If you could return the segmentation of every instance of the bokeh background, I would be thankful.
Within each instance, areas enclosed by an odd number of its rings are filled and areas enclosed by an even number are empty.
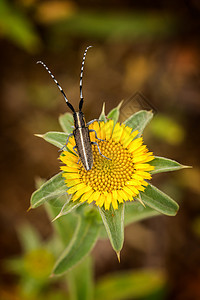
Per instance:
[[[95,279],[112,272],[152,267],[162,269],[166,275],[167,283],[165,290],[157,299],[200,299],[200,162],[199,158],[200,150],[200,55],[200,3],[196,0],[132,1],[128,0],[94,1],[89,0],[69,1],[56,1],[20,0],[12,1],[0,0],[0,88],[1,100],[0,104],[1,140],[0,220],[1,232],[0,240],[1,268],[0,285],[3,299],[18,299],[15,293],[19,278],[6,268],[4,262],[14,256],[23,255],[18,229],[28,223],[35,228],[44,241],[51,237],[52,228],[44,209],[40,208],[27,213],[30,197],[35,188],[36,177],[49,178],[58,172],[59,166],[57,148],[34,136],[34,133],[44,133],[51,130],[60,130],[57,117],[68,110],[58,89],[41,65],[36,65],[37,60],[43,60],[61,84],[74,107],[78,108],[79,94],[79,79],[82,56],[87,45],[94,45],[87,54],[83,84],[85,117],[88,121],[99,116],[104,101],[106,105],[106,114],[123,99],[127,99],[140,91],[148,101],[148,105],[156,109],[156,116],[144,133],[145,142],[155,154],[176,160],[193,168],[171,173],[155,175],[152,182],[180,203],[180,210],[176,217],[159,216],[130,226],[126,229],[124,246],[120,265],[117,260],[109,242],[99,242],[93,251],[95,271]],[[133,96],[131,108],[137,109],[144,106]]]

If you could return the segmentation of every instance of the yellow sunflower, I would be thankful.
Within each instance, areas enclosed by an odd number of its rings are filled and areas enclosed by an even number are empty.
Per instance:
[[[129,127],[123,124],[117,123],[114,125],[113,119],[107,122],[95,122],[89,126],[89,129],[94,129],[98,137],[104,141],[96,140],[94,132],[90,133],[91,141],[97,142],[102,153],[107,159],[100,154],[96,145],[92,145],[93,155],[93,166],[90,171],[86,171],[82,165],[78,156],[67,151],[63,151],[59,159],[65,164],[61,168],[66,184],[68,188],[67,193],[72,195],[72,200],[76,201],[92,203],[93,202],[100,207],[104,206],[107,211],[112,203],[113,209],[118,209],[118,203],[122,203],[125,201],[133,201],[134,197],[138,195],[140,191],[144,191],[148,184],[146,180],[150,180],[151,176],[149,172],[155,168],[148,163],[154,159],[153,153],[148,151],[146,145],[143,145],[143,137],[137,138],[138,131],[134,131]],[[73,148],[75,145],[74,137],[71,137],[67,146],[69,150],[73,152]]]

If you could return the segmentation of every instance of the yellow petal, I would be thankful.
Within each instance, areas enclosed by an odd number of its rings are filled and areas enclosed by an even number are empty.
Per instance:
[[[140,133],[138,132],[140,131],[136,130],[132,132],[131,135],[132,139],[133,139]]]
[[[90,197],[89,197],[87,202],[90,203],[97,200],[99,198],[100,192],[96,191],[92,194],[91,195]]]
[[[77,173],[77,168],[70,167],[66,166],[61,166],[60,169],[66,172],[71,173]]]
[[[70,136],[68,143],[72,145],[73,147],[75,144],[75,140],[73,135],[71,138]]]
[[[84,183],[80,183],[74,186],[69,188],[67,192],[70,194],[74,193],[80,190],[85,189],[85,184]]]
[[[138,174],[137,170],[136,173],[132,175],[132,179],[130,183],[130,184],[134,185],[134,181],[141,181],[144,179],[139,175]]]
[[[132,139],[131,135],[127,137],[125,141],[124,139],[123,145],[126,149],[130,143],[131,143],[133,139]]]
[[[80,179],[80,175],[77,173],[63,173],[65,174],[65,178],[70,179]]]
[[[130,136],[132,129],[132,128],[125,126],[123,129],[123,130],[120,141],[121,141],[123,144],[124,140],[126,140],[126,138]]]
[[[93,193],[94,192],[92,188],[90,189],[92,190],[90,190],[86,193],[83,195],[82,196],[80,200],[80,202],[83,202],[88,201],[89,198]]]
[[[104,124],[106,123],[101,122],[100,124],[99,133],[98,137],[101,139],[105,140],[106,136],[106,134],[104,128]]]
[[[128,147],[128,148],[131,154],[133,152],[141,146],[143,141],[142,137],[137,139],[136,139],[131,142]]]
[[[91,190],[91,187],[89,186],[87,186],[83,183],[81,187],[79,184],[78,189],[76,193],[76,198],[78,198],[84,194],[85,193],[86,193]]]
[[[76,161],[78,160],[76,155],[69,153],[71,152],[65,151],[64,150],[63,154],[60,155],[59,159],[64,163],[68,163],[68,161],[78,162]]]
[[[134,150],[134,156],[138,155],[138,156],[142,154],[146,154],[148,150],[146,146],[147,145],[141,145],[138,149]]]
[[[103,193],[102,193],[97,200],[96,203],[97,206],[102,207],[105,201],[105,197]]]
[[[95,132],[91,132],[89,133],[90,137],[90,141],[92,142],[95,142],[96,138],[95,137]]]
[[[129,188],[130,187],[125,186],[123,187],[123,191],[124,191],[131,197],[135,196],[134,195],[133,191]]]
[[[144,191],[146,189],[142,186],[137,189],[140,191]]]
[[[120,142],[119,141],[123,132],[123,127],[119,124],[121,123],[116,123],[116,124],[113,131],[112,136],[112,140],[116,142]]]
[[[99,197],[95,200],[95,204],[98,206],[97,202],[98,203],[99,202],[101,195],[99,192]]]
[[[134,186],[129,186],[127,187],[131,190],[133,197],[137,194],[138,194],[138,189]]]
[[[76,185],[80,183],[80,180],[78,179],[70,179],[70,180],[65,178],[65,182],[67,186],[67,187],[71,187]]]
[[[95,131],[95,132],[90,132],[90,138],[92,142],[96,142],[99,140],[96,140],[96,136],[97,135],[98,138],[100,138],[100,133],[99,126],[98,122],[94,122],[91,126],[94,128],[90,128]],[[96,131],[96,135],[95,136],[95,133]]]
[[[79,165],[78,162],[78,158],[77,156],[77,161],[76,162],[70,161],[69,161],[65,164],[69,167],[76,168],[78,169]]]
[[[148,164],[142,164],[138,163],[136,164],[135,165],[135,169],[138,170],[143,170],[150,171],[154,169],[154,166],[152,166]]]
[[[138,171],[140,170],[137,171],[138,175],[141,175],[139,176],[143,177],[143,179],[151,179],[152,178],[150,174],[150,173],[143,171]]]
[[[96,132],[98,137],[99,127],[99,123],[98,122],[94,122],[93,124],[93,128]]]
[[[137,156],[137,154],[136,156],[134,152],[133,162],[136,163],[144,163],[152,160],[153,159],[146,154],[142,154]]]
[[[112,120],[110,120],[106,123],[105,124],[104,129],[106,133],[106,140],[109,140],[111,137],[113,129],[114,121]]]
[[[124,200],[120,193],[120,190],[118,190],[117,193],[117,198],[115,199],[117,199],[119,203],[123,203],[124,201]]]
[[[105,210],[109,210],[112,198],[111,199],[111,194],[110,193],[106,193],[105,197],[105,201],[104,204]]]
[[[80,197],[81,196],[78,197],[77,193],[74,193],[71,199],[73,202],[77,201],[78,199],[81,200],[79,199]]]
[[[148,182],[147,181],[143,181],[142,184],[143,186],[147,186],[148,184]]]
[[[118,209],[118,205],[117,201],[115,197],[114,198],[112,193],[110,193],[111,197],[111,202],[114,209],[114,210],[117,209]]]
[[[129,199],[128,195],[122,190],[117,191],[119,192],[119,195],[124,199],[122,200],[128,201]]]
[[[123,145],[125,148],[132,142],[134,137],[135,137],[135,134],[131,134],[132,128],[126,126],[123,131],[120,141]],[[134,132],[137,134],[138,132],[139,131]]]
[[[114,198],[117,200],[118,200],[118,195],[117,190],[114,190],[112,191],[113,197]]]
[[[67,147],[71,152],[75,153],[73,147],[76,145],[72,145],[70,142],[69,144],[68,142]]]

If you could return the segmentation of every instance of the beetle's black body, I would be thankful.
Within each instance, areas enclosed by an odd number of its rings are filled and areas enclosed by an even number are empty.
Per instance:
[[[80,159],[84,167],[87,171],[91,169],[93,165],[93,156],[91,143],[90,139],[89,130],[88,126],[86,124],[83,113],[80,111],[73,114],[74,118],[74,124],[75,128],[73,131],[73,135],[75,139],[76,144],[76,148]]]
[[[91,142],[90,137],[90,131],[95,132],[95,136],[98,140],[98,138],[95,130],[89,130],[88,125],[99,120],[94,120],[86,124],[83,112],[82,111],[83,102],[82,85],[82,81],[84,65],[86,55],[87,51],[91,46],[90,46],[88,47],[87,47],[84,53],[81,69],[80,80],[80,95],[79,110],[80,111],[76,112],[73,106],[69,102],[63,90],[58,82],[48,68],[42,61],[38,61],[37,63],[41,63],[43,65],[59,88],[65,99],[66,103],[73,113],[74,123],[74,129],[72,134],[69,134],[67,139],[66,144],[61,150],[68,144],[69,138],[69,137],[74,136],[76,145],[73,149],[78,154],[81,161],[83,165],[86,170],[87,171],[92,170],[91,169],[93,165],[93,161],[92,144],[95,144],[98,148],[100,154],[104,157],[108,159],[107,157],[106,157],[102,154],[98,145],[96,142]]]

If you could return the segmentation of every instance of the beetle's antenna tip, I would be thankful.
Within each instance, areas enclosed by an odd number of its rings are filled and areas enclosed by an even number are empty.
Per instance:
[[[88,49],[92,47],[93,46],[88,46],[85,50],[83,57],[81,68],[80,79],[80,96],[79,111],[83,110],[82,109],[83,103],[83,96],[82,87],[82,83],[83,73],[85,60]]]

